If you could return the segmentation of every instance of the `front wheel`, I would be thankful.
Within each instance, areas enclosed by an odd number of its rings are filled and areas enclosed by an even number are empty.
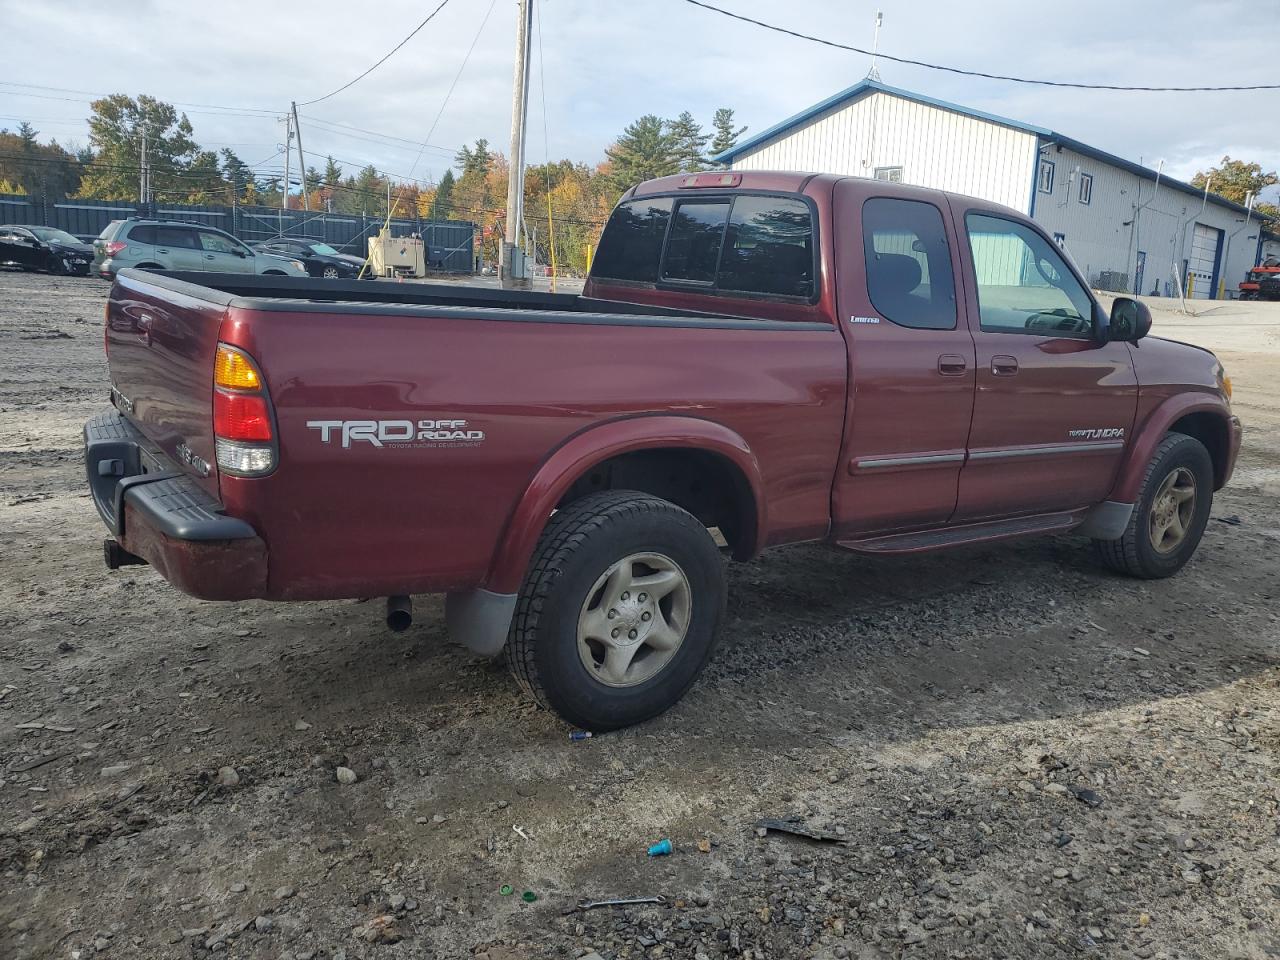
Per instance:
[[[64,275],[68,272],[65,264],[61,258],[55,255],[50,255],[46,264],[46,271],[52,275]]]
[[[1106,566],[1118,572],[1145,579],[1164,578],[1178,572],[1194,554],[1207,523],[1212,505],[1214,475],[1210,454],[1198,439],[1179,433],[1170,433],[1158,447],[1149,465],[1127,529],[1120,539],[1109,541],[1094,541],[1096,552]]]
[[[333,266],[326,266],[323,270],[322,275],[323,279],[337,280],[340,276],[339,270]]]
[[[678,701],[701,673],[714,650],[725,605],[724,567],[714,540],[696,518],[670,502],[634,491],[613,491],[590,495],[556,512],[540,540],[523,584],[506,650],[508,662],[520,686],[543,706],[553,709],[568,722],[588,730],[605,731],[635,724],[661,713]]]

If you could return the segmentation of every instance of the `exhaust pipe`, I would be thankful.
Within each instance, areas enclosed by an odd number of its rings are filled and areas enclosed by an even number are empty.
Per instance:
[[[108,569],[115,570],[123,566],[136,565],[148,565],[146,560],[127,551],[115,539],[106,539],[103,543],[105,563]]]
[[[411,626],[413,618],[412,611],[412,599],[408,596],[398,595],[387,597],[387,603],[386,624],[389,629],[395,632],[403,632]]]

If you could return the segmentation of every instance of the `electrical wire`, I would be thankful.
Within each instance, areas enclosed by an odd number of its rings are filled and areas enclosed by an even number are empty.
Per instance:
[[[1134,86],[1046,80],[995,74],[942,65],[889,55],[881,51],[872,51],[807,34],[739,14],[699,0],[684,0],[686,3],[775,32],[830,47],[903,64],[968,76],[1032,85],[1078,89],[1137,92],[1226,92],[1280,90],[1280,84],[1229,85],[1223,86]]]
[[[384,56],[358,76],[335,90],[321,97],[297,103],[298,106],[308,106],[328,99],[349,88],[367,76],[379,67],[398,51],[423,28],[448,4],[449,0],[443,0],[440,4],[406,36]]]
[[[470,59],[496,4],[496,0],[491,0],[485,15],[460,66],[422,143],[422,147],[410,168],[410,175],[412,175],[421,159],[422,154],[434,133],[439,122]]]

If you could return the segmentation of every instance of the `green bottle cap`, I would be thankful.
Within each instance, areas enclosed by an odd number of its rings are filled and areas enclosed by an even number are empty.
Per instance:
[[[514,890],[512,886],[508,884],[503,884],[500,889],[500,895],[504,896],[508,896],[512,894]]]
[[[522,895],[522,900],[527,903],[532,903],[537,900],[537,896],[533,891],[525,890]]]

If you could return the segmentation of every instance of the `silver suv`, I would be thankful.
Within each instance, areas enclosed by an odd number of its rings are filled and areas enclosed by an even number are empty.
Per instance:
[[[129,219],[111,221],[94,242],[94,260],[90,271],[109,280],[121,269],[131,268],[273,275],[304,277],[308,275],[304,265],[299,261],[255,251],[228,233],[211,227],[179,221]]]

